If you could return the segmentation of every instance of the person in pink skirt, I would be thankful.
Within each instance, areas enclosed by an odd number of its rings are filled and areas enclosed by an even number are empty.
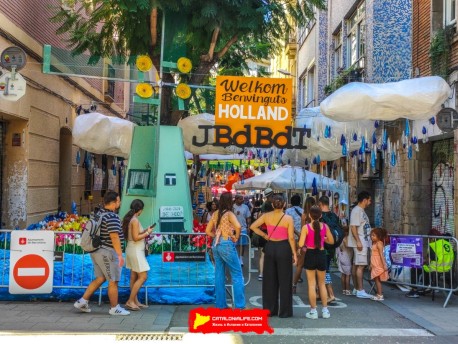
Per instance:
[[[371,263],[370,267],[371,269],[371,279],[375,280],[377,295],[373,296],[371,300],[378,301],[383,301],[384,299],[382,291],[382,281],[387,281],[389,277],[388,272],[388,268],[385,260],[384,253],[384,240],[387,235],[387,231],[382,228],[374,228],[371,232],[371,238],[373,245],[372,244]]]

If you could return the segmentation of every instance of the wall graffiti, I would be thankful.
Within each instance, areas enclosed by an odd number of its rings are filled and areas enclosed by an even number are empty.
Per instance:
[[[433,143],[433,164],[432,187],[432,228],[433,228],[443,233],[454,233],[454,187],[453,138]]]

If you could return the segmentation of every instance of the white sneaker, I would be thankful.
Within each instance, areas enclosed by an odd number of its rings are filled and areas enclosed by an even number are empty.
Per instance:
[[[372,296],[366,293],[365,290],[360,290],[362,291],[357,291],[356,296],[358,298],[372,298]]]
[[[110,308],[109,313],[111,315],[118,315],[125,316],[130,315],[130,312],[123,308],[118,304],[116,307]]]
[[[80,302],[80,300],[78,300],[74,303],[74,307],[78,309],[82,312],[90,313],[91,311],[91,309],[89,307],[88,302]]]
[[[311,311],[305,314],[306,318],[312,319],[316,320],[314,319],[318,319],[318,312],[316,310],[313,312]]]
[[[328,309],[324,310],[322,312],[322,316],[325,320],[326,319],[330,318],[330,313]]]

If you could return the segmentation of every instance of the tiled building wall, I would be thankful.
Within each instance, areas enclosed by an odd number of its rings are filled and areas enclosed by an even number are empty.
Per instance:
[[[326,11],[320,11],[319,14],[318,27],[319,31],[318,50],[318,61],[316,71],[318,84],[316,96],[317,101],[315,105],[319,105],[323,101],[325,97],[324,88],[328,82],[328,75],[326,65],[327,67],[328,55],[327,39],[328,35],[328,16]]]
[[[412,3],[412,58],[413,76],[422,76],[427,76],[431,75],[431,68],[429,55],[429,51],[431,35],[431,2],[428,0],[414,0]]]
[[[390,82],[403,80],[411,77],[411,71],[412,63],[411,56],[412,46],[411,42],[412,38],[412,33],[411,29],[412,21],[412,8],[410,0],[387,0],[383,1],[367,1],[366,5],[369,10],[372,4],[373,26],[373,36],[371,40],[367,40],[373,42],[373,48],[371,66],[372,77],[367,81],[372,82]],[[371,23],[371,20],[366,21]]]

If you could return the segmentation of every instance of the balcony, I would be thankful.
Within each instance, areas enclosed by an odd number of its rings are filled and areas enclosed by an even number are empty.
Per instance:
[[[288,35],[285,45],[285,52],[289,59],[296,59],[297,49],[296,32],[293,32]]]

